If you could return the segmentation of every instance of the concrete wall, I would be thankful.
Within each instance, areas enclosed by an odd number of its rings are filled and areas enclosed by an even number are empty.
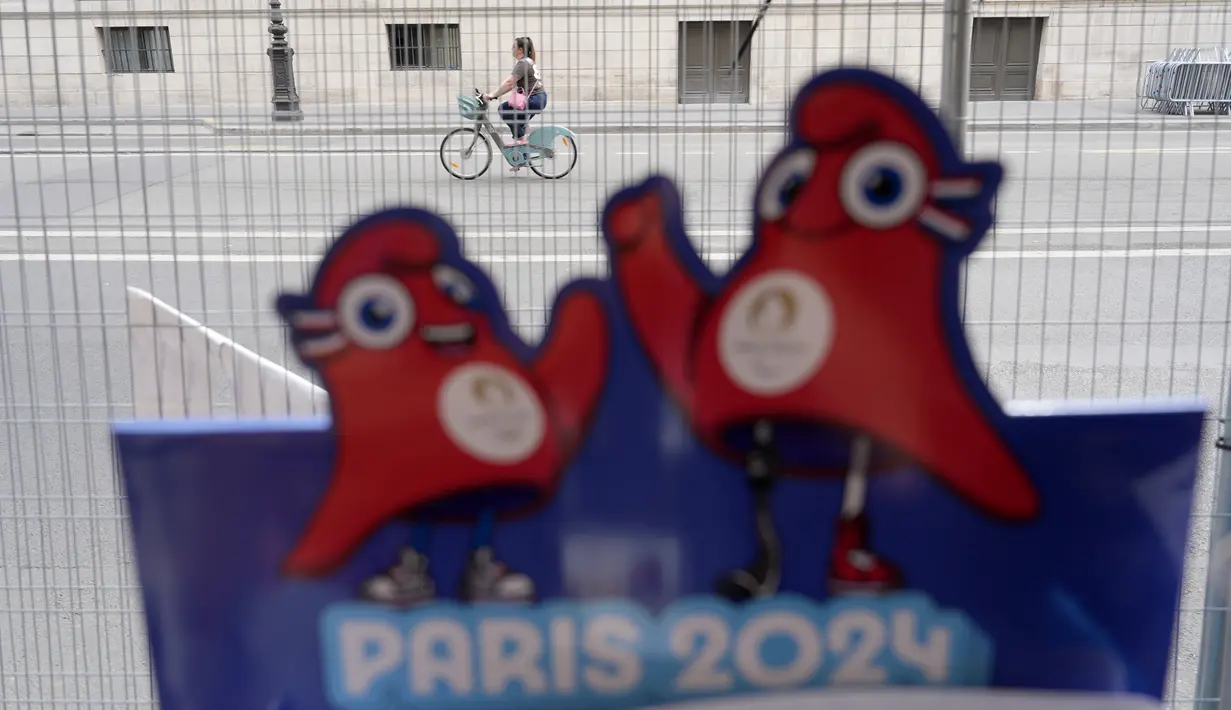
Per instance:
[[[1174,47],[1199,46],[1231,46],[1231,4],[1219,1],[1137,1],[1105,0],[1101,2],[1057,4],[1049,9],[1049,3],[982,3],[982,16],[1041,16],[1046,18],[1041,42],[1036,98],[1042,100],[1097,98],[1133,98],[1138,88],[1143,64],[1152,60],[1165,59]]]
[[[300,95],[306,104],[403,104],[421,101],[448,106],[456,93],[495,86],[508,71],[510,38],[524,33],[535,37],[554,101],[676,102],[678,20],[752,19],[760,0],[519,0],[515,3],[460,0],[284,0]],[[267,12],[260,0],[0,0],[0,89],[8,106],[107,106],[181,109],[242,105],[265,111],[269,100]],[[1164,57],[1172,46],[1231,44],[1227,4],[1221,0],[1114,0],[1079,2],[974,0],[977,16],[1045,16],[1037,89],[1038,99],[1132,98],[1143,61]],[[752,52],[752,101],[761,104],[784,104],[798,83],[819,68],[843,62],[870,65],[893,73],[935,98],[940,82],[942,2],[807,2],[778,0],[757,33]],[[390,71],[384,24],[406,22],[459,23],[464,64],[459,71]],[[107,75],[97,32],[108,25],[168,25],[176,69],[175,74]]]

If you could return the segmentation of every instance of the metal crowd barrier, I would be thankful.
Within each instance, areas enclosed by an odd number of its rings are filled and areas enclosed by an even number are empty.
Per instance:
[[[1220,47],[1211,49],[1189,48],[1173,49],[1168,60],[1150,62],[1144,73],[1138,98],[1142,109],[1151,110],[1166,114],[1191,116],[1200,111],[1220,115],[1231,113],[1231,50]]]

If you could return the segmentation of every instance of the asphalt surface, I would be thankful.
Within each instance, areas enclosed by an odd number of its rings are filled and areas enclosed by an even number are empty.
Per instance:
[[[612,190],[654,170],[670,172],[683,184],[692,224],[746,226],[754,182],[764,163],[781,147],[783,135],[581,135],[581,158],[575,172],[561,181],[545,181],[527,171],[512,175],[501,163],[473,183],[447,176],[438,160],[439,139],[423,136],[379,136],[282,138],[163,135],[29,138],[0,138],[0,227],[151,227],[300,230],[336,226],[379,205],[410,202],[446,212],[459,227],[478,230],[504,228],[506,212],[523,206],[551,228],[593,227],[597,210]],[[1223,132],[1168,131],[972,133],[970,145],[975,155],[1000,156],[1009,172],[998,207],[1002,226],[1047,223],[1072,226],[1074,222],[1151,224],[1158,221],[1231,221],[1231,203],[1214,197],[1225,193],[1231,176],[1218,164],[1231,141]]]
[[[428,137],[306,138],[274,142],[201,136],[0,141],[0,466],[16,474],[0,477],[0,710],[75,706],[140,707],[151,701],[140,612],[107,433],[108,421],[133,414],[124,287],[136,285],[275,361],[287,362],[283,331],[269,308],[275,291],[300,287],[335,227],[374,207],[407,203],[439,209],[459,228],[467,251],[491,272],[521,333],[537,338],[552,294],[567,279],[602,272],[605,263],[595,231],[598,210],[613,189],[659,169],[681,183],[693,238],[719,271],[746,242],[755,177],[780,144],[765,135],[625,135],[583,136],[580,167],[572,176],[553,183],[498,166],[474,183],[448,178]],[[999,227],[968,267],[964,297],[968,335],[994,392],[1003,399],[1201,395],[1218,411],[1225,391],[1231,295],[1231,203],[1230,139],[1217,133],[975,133],[970,149],[976,157],[1001,155],[1009,175],[998,202]],[[1213,474],[1212,422],[1194,516],[1172,697],[1181,708],[1194,696]],[[225,414],[230,393],[219,392],[219,412]]]

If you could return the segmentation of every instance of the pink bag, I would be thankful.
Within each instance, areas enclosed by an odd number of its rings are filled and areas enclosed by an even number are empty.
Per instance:
[[[513,110],[520,111],[526,110],[528,106],[528,95],[522,87],[518,86],[510,96],[508,103]],[[538,87],[537,74],[537,70],[533,61],[527,58],[523,58],[517,63],[524,62],[528,63],[534,73],[527,75],[535,79],[535,84],[534,89]]]

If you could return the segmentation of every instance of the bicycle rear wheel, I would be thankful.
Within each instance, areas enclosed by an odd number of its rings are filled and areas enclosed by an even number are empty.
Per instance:
[[[579,154],[576,139],[568,136],[557,134],[552,137],[550,145],[530,146],[551,149],[552,157],[540,156],[531,160],[529,167],[538,175],[546,179],[559,179],[564,177],[572,171],[578,162]]]
[[[484,174],[489,168],[493,158],[493,151],[489,141],[477,128],[466,127],[456,129],[447,134],[442,141],[439,152],[441,162],[446,171],[455,178],[466,180],[473,180]]]

